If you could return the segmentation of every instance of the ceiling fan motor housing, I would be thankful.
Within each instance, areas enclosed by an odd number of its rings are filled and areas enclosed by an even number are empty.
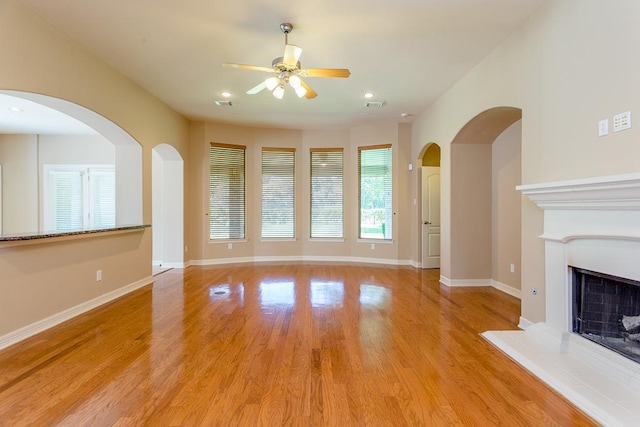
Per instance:
[[[280,26],[281,31],[285,34],[287,34],[291,32],[293,28],[293,25],[290,23],[282,23]]]

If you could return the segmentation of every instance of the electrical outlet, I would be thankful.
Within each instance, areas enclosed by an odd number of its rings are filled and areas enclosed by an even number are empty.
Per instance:
[[[510,273],[515,273],[515,266],[512,262],[512,264],[510,264]]]
[[[102,280],[102,270],[97,270],[96,273],[96,281],[98,282]]]
[[[370,248],[371,246],[371,250],[375,250],[375,244],[373,243],[371,243]]]
[[[232,243],[228,243],[228,248],[230,251],[233,247],[233,244]]]

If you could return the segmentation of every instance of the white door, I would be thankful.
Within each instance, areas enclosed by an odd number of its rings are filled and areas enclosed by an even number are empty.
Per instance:
[[[422,168],[422,268],[440,268],[440,167],[426,166]]]

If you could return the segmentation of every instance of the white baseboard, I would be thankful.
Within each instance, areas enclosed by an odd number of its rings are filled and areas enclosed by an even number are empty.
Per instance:
[[[7,347],[68,320],[134,291],[147,285],[153,283],[153,277],[150,276],[143,279],[90,300],[43,319],[4,335],[0,337],[0,350]]]
[[[255,257],[244,257],[226,258],[199,260],[192,260],[187,264],[201,266],[246,263],[288,262],[299,262],[303,261],[314,262],[355,263],[363,263],[387,265],[408,266],[413,266],[412,260],[396,260],[380,258],[358,257],[313,256],[257,256]]]
[[[188,262],[169,262],[157,261],[153,261],[152,264],[153,267],[166,268],[185,268],[188,266]]]
[[[492,287],[492,279],[450,279],[440,275],[440,282],[447,286],[452,287]]]
[[[535,324],[535,323],[530,321],[526,319],[521,316],[519,320],[519,322],[518,327],[523,330],[525,330],[531,326]]]
[[[446,286],[451,287],[492,287],[519,299],[521,298],[521,292],[517,289],[505,284],[492,279],[450,279],[442,275],[440,277],[440,282]]]
[[[515,288],[508,285],[495,280],[492,280],[490,285],[496,289],[515,297],[519,299],[521,299],[521,290]]]
[[[163,267],[161,268],[184,268],[186,267],[186,263],[178,263],[180,262],[175,263],[163,262],[161,266]]]

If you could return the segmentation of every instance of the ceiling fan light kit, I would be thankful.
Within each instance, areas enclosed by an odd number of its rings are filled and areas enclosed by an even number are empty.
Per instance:
[[[295,45],[288,44],[288,35],[292,30],[294,26],[290,23],[283,23],[279,26],[285,37],[285,46],[283,56],[275,58],[272,62],[271,68],[244,64],[230,63],[224,63],[223,66],[228,67],[276,73],[277,77],[269,77],[262,82],[247,91],[246,94],[253,95],[258,93],[265,89],[271,91],[273,96],[278,99],[283,99],[285,88],[287,84],[292,87],[299,98],[303,98],[312,99],[318,95],[301,77],[332,77],[345,78],[349,77],[350,73],[349,69],[329,69],[325,68],[317,69],[302,69],[299,59],[303,50]]]
[[[285,90],[284,84],[281,83],[274,89],[272,93],[275,98],[278,99],[282,99],[284,94],[284,90]]]

